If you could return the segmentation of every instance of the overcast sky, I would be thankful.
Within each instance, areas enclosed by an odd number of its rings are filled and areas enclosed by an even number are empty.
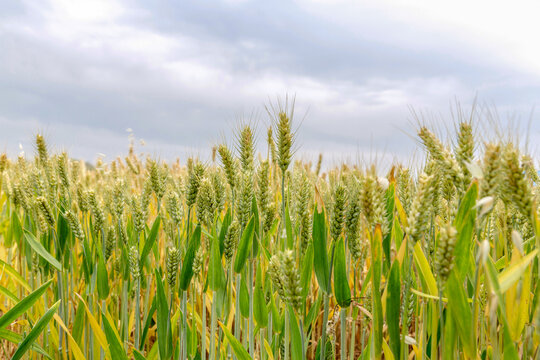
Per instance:
[[[66,149],[74,156],[94,160],[99,152],[111,159],[127,151],[128,128],[146,141],[145,151],[165,159],[192,154],[207,156],[209,147],[228,135],[240,118],[258,122],[259,143],[263,143],[268,122],[265,105],[287,94],[296,95],[296,124],[302,122],[299,134],[300,156],[310,157],[322,150],[332,159],[349,160],[383,154],[399,158],[412,153],[414,127],[410,107],[450,123],[450,106],[457,98],[467,110],[476,96],[480,104],[495,105],[504,127],[508,118],[518,118],[523,129],[531,118],[530,139],[533,146],[540,141],[540,109],[533,111],[540,98],[540,35],[539,6],[533,1],[330,1],[238,1],[123,1],[26,0],[0,3],[0,151],[17,154],[20,142],[27,153],[33,152],[31,141],[37,130],[42,131],[57,150]]]

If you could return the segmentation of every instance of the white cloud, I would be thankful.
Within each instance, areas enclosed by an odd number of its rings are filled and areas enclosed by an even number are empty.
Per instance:
[[[227,126],[224,122],[242,111],[257,109],[276,95],[297,94],[298,114],[309,113],[302,126],[304,148],[309,154],[317,153],[317,147],[334,154],[346,153],[396,152],[401,148],[409,149],[412,142],[400,132],[408,127],[408,106],[445,110],[454,96],[471,101],[476,91],[496,92],[511,86],[518,91],[524,87],[537,87],[539,77],[517,78],[510,76],[515,69],[540,75],[532,61],[540,46],[526,46],[534,35],[527,33],[537,27],[528,14],[520,25],[513,14],[505,19],[515,28],[503,34],[504,27],[496,27],[507,9],[505,5],[493,5],[494,12],[482,17],[480,4],[469,6],[460,0],[455,6],[438,7],[428,2],[370,3],[299,1],[302,16],[313,18],[317,24],[330,27],[341,43],[332,49],[353,57],[347,61],[348,72],[339,73],[341,62],[314,65],[317,59],[307,57],[302,46],[281,48],[287,39],[257,36],[255,32],[232,38],[177,29],[166,31],[150,23],[155,16],[151,9],[120,1],[81,1],[51,0],[46,7],[39,1],[25,1],[27,13],[0,22],[0,43],[7,50],[0,55],[0,79],[8,79],[0,90],[0,120],[11,133],[30,137],[32,128],[47,127],[55,134],[54,140],[72,147],[77,156],[93,157],[97,152],[124,150],[125,127],[146,134],[157,153],[159,146],[168,154],[173,151],[186,152],[186,145],[208,147]],[[369,49],[401,49],[397,54],[411,53],[410,58],[389,58],[379,67],[372,53],[350,53],[359,43]],[[309,36],[319,31],[309,22],[296,24],[305,38],[300,45],[311,46],[309,54],[321,50]],[[501,73],[473,74],[469,62],[494,69],[502,65]],[[436,63],[451,56],[464,60],[451,69]],[[503,107],[533,106],[524,100],[509,100]],[[252,2],[225,3],[237,12]],[[373,71],[360,72],[367,58]],[[300,69],[288,63],[289,56],[300,62]],[[424,65],[445,71],[422,71]],[[205,17],[201,16],[199,25],[206,26]],[[413,64],[416,71],[404,71]],[[506,45],[517,57],[507,53]],[[471,13],[460,14],[467,7]]]

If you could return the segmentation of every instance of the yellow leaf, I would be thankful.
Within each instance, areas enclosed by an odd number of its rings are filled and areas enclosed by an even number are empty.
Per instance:
[[[76,296],[80,299],[84,306],[89,320],[90,325],[99,343],[106,353],[107,357],[110,358],[109,346],[105,335],[97,321],[90,311],[85,301],[79,294],[75,293]]]
[[[428,289],[430,295],[436,296],[438,295],[438,291],[436,282],[431,270],[428,262],[423,252],[419,242],[418,241],[414,247],[414,258],[418,267],[420,271],[420,275],[423,281],[427,285]]]
[[[529,265],[535,257],[538,252],[538,249],[536,249],[530,253],[517,261],[512,263],[508,268],[498,275],[498,280],[500,285],[500,289],[501,293],[505,292],[518,280]]]
[[[267,340],[265,338],[264,341],[264,346],[269,360],[274,360],[274,359],[273,355],[272,350]]]
[[[59,325],[59,326],[63,328],[63,329],[67,335],[69,343],[69,345],[75,359],[78,360],[84,360],[86,359],[74,338],[72,336],[68,329],[65,325],[60,317],[55,313],[54,318]]]

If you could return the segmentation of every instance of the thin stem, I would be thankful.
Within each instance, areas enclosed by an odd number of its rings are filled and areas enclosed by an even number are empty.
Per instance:
[[[340,311],[340,325],[341,329],[340,334],[340,338],[341,343],[340,345],[341,359],[346,359],[346,315],[347,308],[342,308]]]
[[[325,292],[323,296],[324,296],[324,310],[323,317],[322,330],[320,348],[320,360],[325,360],[326,356],[326,335],[327,323],[329,311],[329,295]]]
[[[290,332],[290,322],[288,310],[288,308],[286,305],[284,315],[285,319],[284,332],[285,330],[284,337],[284,349],[285,347],[284,358],[285,360],[289,360],[289,352]]]
[[[206,322],[206,294],[202,291],[201,290],[202,300],[202,325],[201,346],[201,358],[202,360],[206,360],[206,335],[207,331]],[[201,283],[201,289],[202,287],[202,281]]]
[[[211,323],[210,344],[210,360],[215,360],[216,358],[216,352],[215,343],[216,331],[217,321],[216,316],[217,308],[216,310],[217,302],[215,298],[214,299],[215,295],[216,295],[214,291],[212,300],[211,317]]]
[[[254,347],[255,340],[254,337],[254,312],[253,305],[254,307],[253,298],[253,263],[251,260],[248,262],[249,268],[248,272],[249,292],[249,353],[253,358],[255,354]]]

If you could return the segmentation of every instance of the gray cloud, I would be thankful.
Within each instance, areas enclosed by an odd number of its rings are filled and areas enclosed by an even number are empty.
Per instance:
[[[298,139],[306,156],[322,150],[338,158],[355,158],[359,154],[391,153],[401,156],[413,150],[414,142],[403,132],[412,132],[408,106],[446,113],[455,95],[469,104],[477,93],[481,100],[495,103],[505,118],[507,112],[528,116],[540,93],[540,75],[490,56],[482,56],[481,50],[446,32],[436,44],[437,29],[432,33],[397,20],[390,14],[368,8],[356,18],[359,27],[337,23],[331,16],[312,9],[301,2],[208,2],[188,1],[173,5],[169,2],[95,2],[81,3],[52,0],[44,6],[41,2],[26,1],[23,6],[0,4],[0,125],[0,143],[13,153],[19,142],[29,141],[36,130],[45,128],[56,145],[66,147],[77,156],[92,159],[98,151],[114,155],[125,151],[127,144],[126,128],[132,128],[136,135],[148,140],[148,149],[158,156],[170,158],[200,151],[206,155],[208,147],[230,131],[238,118],[256,112],[261,134],[268,121],[263,105],[278,95],[297,94],[298,121],[307,113]],[[540,131],[540,121],[533,121],[533,136]]]

